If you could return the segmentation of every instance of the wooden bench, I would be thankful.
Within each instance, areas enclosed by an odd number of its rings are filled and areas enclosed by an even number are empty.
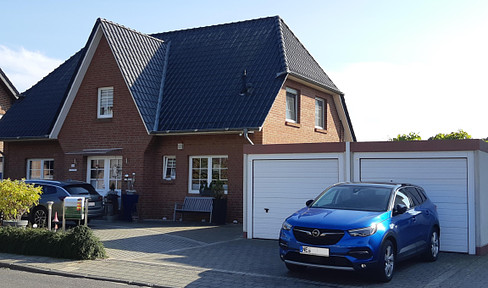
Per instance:
[[[175,221],[177,212],[181,213],[183,219],[183,213],[186,212],[210,213],[210,217],[209,222],[212,222],[213,197],[185,197],[183,204],[179,203],[175,203],[174,213],[173,217],[173,221]]]

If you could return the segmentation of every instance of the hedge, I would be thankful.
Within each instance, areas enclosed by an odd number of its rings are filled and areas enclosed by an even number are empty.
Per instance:
[[[98,258],[106,258],[106,254],[105,249],[102,243],[93,233],[91,229],[85,226],[77,226],[64,232],[55,232],[44,229],[25,228],[25,229],[5,226],[0,228],[0,252],[27,255],[32,255],[71,259],[82,260],[92,260]]]

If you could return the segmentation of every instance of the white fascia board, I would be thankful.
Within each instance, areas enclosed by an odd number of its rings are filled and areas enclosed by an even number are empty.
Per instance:
[[[93,38],[86,52],[82,62],[68,93],[68,94],[49,137],[51,139],[57,139],[59,135],[61,129],[68,114],[76,96],[89,66],[96,50],[102,37],[103,33],[101,26],[102,25],[98,25],[97,29]]]

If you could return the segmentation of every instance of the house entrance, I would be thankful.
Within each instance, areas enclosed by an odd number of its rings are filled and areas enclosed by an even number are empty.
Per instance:
[[[91,184],[102,196],[106,195],[110,189],[114,189],[119,196],[122,186],[122,156],[95,156],[93,157],[88,157],[87,178],[87,182]]]

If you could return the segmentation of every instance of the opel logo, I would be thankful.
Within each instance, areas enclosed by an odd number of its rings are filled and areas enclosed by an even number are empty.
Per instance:
[[[312,232],[312,236],[315,237],[319,237],[321,233],[320,234],[320,230],[316,229],[315,228]]]

